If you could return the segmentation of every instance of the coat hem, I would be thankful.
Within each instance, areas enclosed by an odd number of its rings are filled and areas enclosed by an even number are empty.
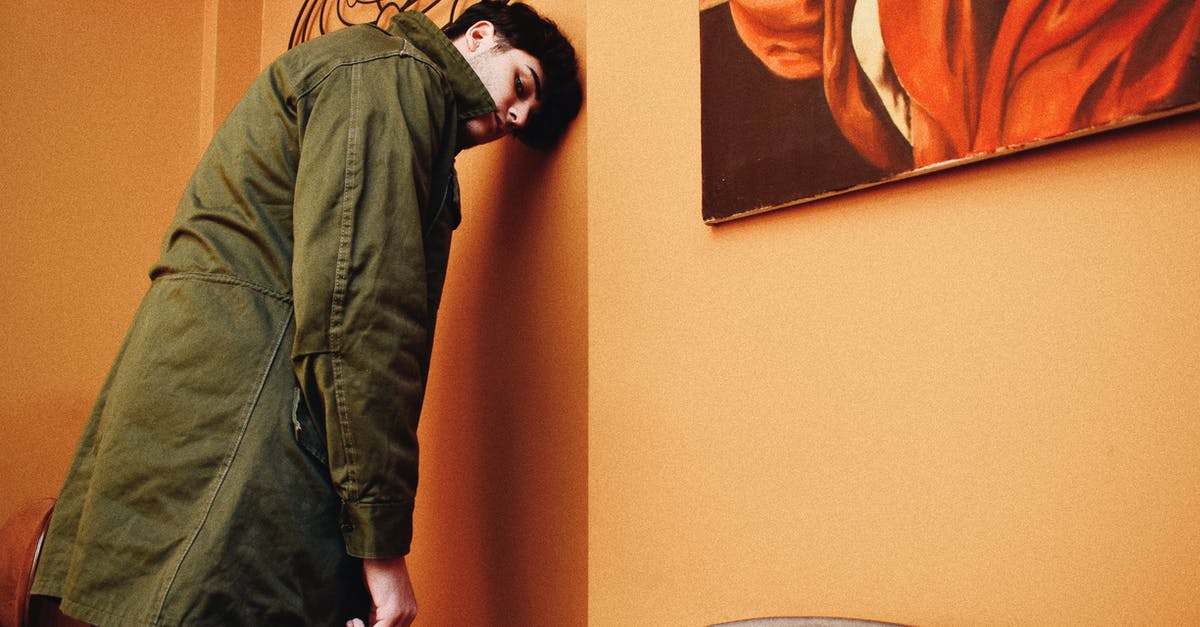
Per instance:
[[[108,610],[95,607],[63,597],[60,602],[60,611],[64,614],[92,625],[100,625],[118,627],[154,627],[159,624],[149,620],[140,620]]]

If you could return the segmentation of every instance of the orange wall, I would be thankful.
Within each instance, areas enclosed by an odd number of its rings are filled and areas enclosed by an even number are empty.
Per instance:
[[[5,517],[23,500],[57,493],[82,425],[146,285],[146,273],[158,252],[161,238],[188,175],[202,149],[200,128],[203,3],[165,3],[149,13],[143,3],[113,3],[104,11],[88,10],[50,18],[42,11],[8,10],[0,24],[0,58],[4,59],[6,82],[0,101],[0,126],[5,134],[0,160],[0,311],[7,357],[0,362],[0,398],[4,398],[0,444],[0,517]]]
[[[0,24],[0,51],[10,77],[0,103],[0,126],[6,134],[0,161],[0,189],[5,190],[0,221],[0,279],[4,295],[0,307],[9,357],[0,366],[0,392],[6,400],[0,444],[0,479],[8,498],[0,500],[0,518],[4,518],[24,500],[55,494],[64,476],[79,432],[136,307],[147,286],[146,272],[157,256],[162,236],[189,174],[214,129],[258,70],[258,18],[253,3],[212,0],[154,7],[127,2],[87,13],[86,19],[47,20],[37,12],[13,11]]]
[[[1200,625],[1200,420],[1200,246],[1200,118],[1191,115],[710,228],[700,218],[698,30],[695,0],[665,0],[618,11],[603,3],[589,3],[588,241],[589,245],[589,624],[682,627],[763,615],[850,615],[926,625]]]

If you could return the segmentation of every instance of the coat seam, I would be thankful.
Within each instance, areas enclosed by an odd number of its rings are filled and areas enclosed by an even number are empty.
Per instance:
[[[247,401],[242,425],[237,437],[219,472],[219,477],[212,491],[202,517],[195,529],[164,588],[156,615],[155,624],[161,623],[166,604],[183,564],[188,558],[209,517],[244,439],[251,419],[262,395],[279,354],[292,320],[289,316],[280,329],[274,348],[262,368],[262,375],[252,398]]]
[[[309,86],[299,89],[295,97],[297,101],[305,98],[331,76],[340,69],[353,67],[362,64],[392,58],[409,58],[420,61],[421,59],[409,52],[406,47],[364,57],[347,59],[335,62],[324,70]]]
[[[292,303],[292,295],[287,292],[277,290],[234,276],[216,273],[188,272],[176,272],[155,277],[155,282],[162,281],[194,280],[221,284],[241,286],[288,304]]]
[[[341,401],[344,397],[344,370],[340,352],[345,331],[344,324],[345,302],[347,297],[350,259],[352,255],[355,205],[355,191],[360,187],[361,166],[358,157],[360,139],[358,125],[359,120],[361,69],[355,65],[351,70],[349,109],[350,122],[347,126],[347,145],[345,157],[343,190],[340,200],[340,223],[338,253],[336,264],[330,316],[329,342],[333,355],[332,363],[335,400],[346,471],[346,489],[348,500],[356,500],[358,495],[357,477],[355,472],[354,439],[347,410]]]
[[[300,88],[294,97],[297,101],[305,99],[309,95],[338,70],[348,68],[354,68],[360,65],[388,59],[407,59],[425,66],[444,78],[445,70],[421,54],[419,50],[412,47],[410,42],[404,40],[401,48],[359,58],[345,59],[334,63],[323,71],[309,86]]]

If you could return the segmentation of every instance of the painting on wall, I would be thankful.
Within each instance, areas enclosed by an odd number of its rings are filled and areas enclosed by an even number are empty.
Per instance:
[[[1200,108],[1200,0],[700,0],[703,217],[708,224],[756,214],[1016,151]]]

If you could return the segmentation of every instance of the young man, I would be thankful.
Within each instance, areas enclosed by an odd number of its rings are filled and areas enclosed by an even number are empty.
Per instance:
[[[334,32],[288,51],[262,74],[213,139],[183,197],[147,293],[95,406],[55,510],[33,592],[60,599],[63,612],[97,625],[330,625],[365,618],[375,625],[408,625],[416,610],[404,558],[409,550],[417,475],[417,427],[452,231],[460,221],[453,157],[459,150],[512,134],[538,147],[552,144],[576,115],[581,100],[574,50],[553,24],[523,5],[483,0],[442,32],[418,12],[400,14],[386,31],[366,24]]]

